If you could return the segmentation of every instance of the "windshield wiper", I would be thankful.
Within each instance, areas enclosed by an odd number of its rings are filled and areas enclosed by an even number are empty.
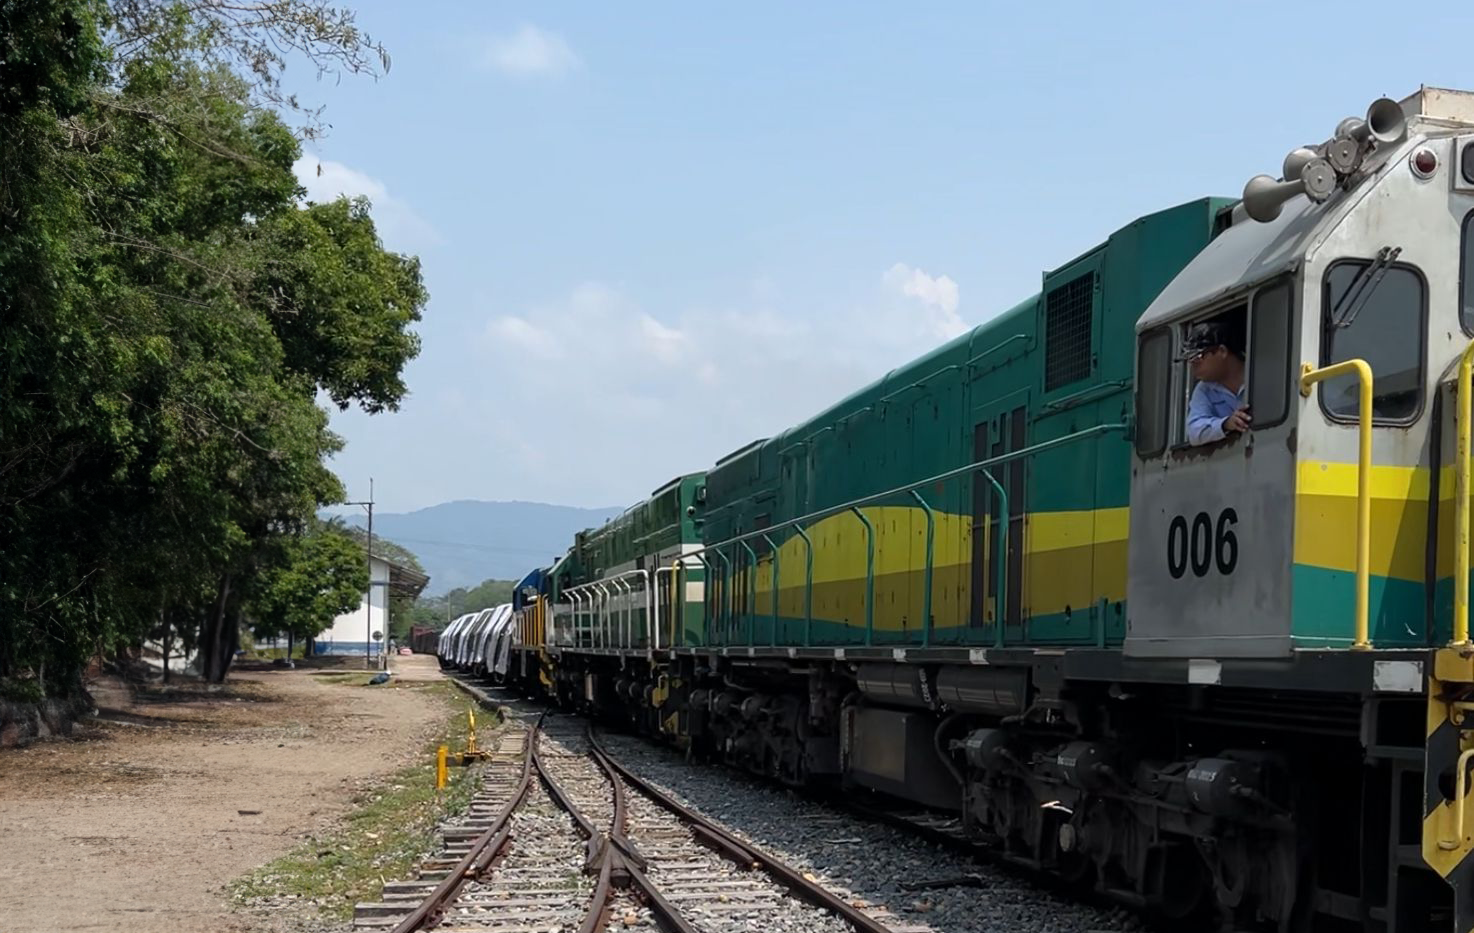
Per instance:
[[[1331,310],[1329,316],[1330,328],[1343,329],[1351,326],[1402,251],[1401,247],[1383,246],[1375,259],[1363,267],[1341,298]]]

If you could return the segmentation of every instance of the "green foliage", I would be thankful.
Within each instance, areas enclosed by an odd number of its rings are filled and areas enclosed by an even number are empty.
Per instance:
[[[510,601],[517,581],[488,579],[472,588],[456,588],[441,596],[431,597],[421,597],[407,613],[404,630],[407,634],[410,624],[439,629],[444,628],[448,622],[467,612],[488,608]]]
[[[420,561],[415,553],[391,540],[376,533],[373,538],[372,545],[373,553],[403,567],[423,573],[424,569]],[[348,525],[335,518],[333,525],[352,537],[362,548],[368,546],[366,529],[355,525]]]
[[[40,683],[34,679],[24,679],[0,678],[0,700],[7,700],[22,703],[39,703],[44,697]]]
[[[329,58],[342,53],[346,33],[322,39],[327,8],[312,0],[272,2],[274,25],[229,26],[229,6],[207,0],[186,6],[149,0],[0,0],[0,273],[0,541],[0,678],[32,677],[49,694],[76,690],[85,658],[163,631],[202,651],[210,677],[221,678],[254,597],[293,589],[280,579],[282,555],[299,546],[318,508],[343,498],[342,486],[323,461],[340,448],[316,393],[372,411],[395,407],[406,391],[398,373],[419,348],[411,329],[426,299],[416,260],[383,251],[364,203],[304,206],[291,168],[301,149],[291,129],[261,102],[276,73],[272,59],[241,57],[273,29],[288,51],[316,43]]]
[[[82,107],[103,63],[103,47],[98,27],[99,5],[83,0],[0,0],[0,106],[0,114],[9,117],[36,107],[62,118],[73,114]]]
[[[332,625],[336,617],[359,607],[369,584],[368,566],[363,551],[352,538],[331,527],[320,527],[303,534],[286,537],[278,543],[278,553],[273,563],[258,574],[256,588],[250,601],[250,611],[258,638],[276,634],[292,634],[301,643],[313,638]]]
[[[418,354],[418,337],[407,329],[426,299],[417,259],[385,252],[378,242],[366,198],[321,204],[272,217],[268,230],[271,253],[261,285],[277,298],[274,321],[284,349],[286,369],[314,379],[340,409],[360,399],[369,412],[395,407],[406,390],[399,373],[404,361]]]
[[[493,606],[510,601],[517,581],[501,580],[486,580],[466,592],[462,600],[463,611],[469,611]]]

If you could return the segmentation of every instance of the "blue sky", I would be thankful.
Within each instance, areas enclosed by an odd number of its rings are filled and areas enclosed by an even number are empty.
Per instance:
[[[431,298],[421,329],[424,351],[406,372],[412,395],[396,415],[334,415],[348,448],[333,461],[353,497],[362,497],[372,474],[381,509],[399,512],[454,499],[518,499],[595,507],[633,502],[676,473],[703,467],[747,441],[776,432],[1036,291],[1043,270],[1062,264],[1137,216],[1203,195],[1235,195],[1254,173],[1274,174],[1288,149],[1327,138],[1340,117],[1361,113],[1377,95],[1404,96],[1421,84],[1474,88],[1474,7],[1444,3],[1416,9],[1356,3],[729,4],[402,3],[358,2],[360,24],[390,48],[394,66],[382,80],[301,81],[305,99],[326,105],[330,131],[298,166],[311,197],[369,194],[386,244],[421,257]]]

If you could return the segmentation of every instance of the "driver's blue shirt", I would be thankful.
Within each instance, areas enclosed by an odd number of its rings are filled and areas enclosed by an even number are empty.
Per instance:
[[[1235,393],[1219,383],[1203,381],[1196,385],[1190,398],[1187,422],[1187,436],[1189,443],[1196,446],[1223,440],[1226,435],[1223,426],[1224,421],[1244,405],[1244,387]]]

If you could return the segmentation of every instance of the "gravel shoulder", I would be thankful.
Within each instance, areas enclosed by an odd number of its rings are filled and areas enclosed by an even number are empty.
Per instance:
[[[814,878],[857,906],[883,906],[907,927],[929,928],[940,933],[1116,933],[1141,929],[1140,919],[1124,910],[1099,908],[1073,901],[1039,887],[1019,875],[948,851],[893,828],[878,825],[778,788],[732,774],[717,766],[687,764],[678,754],[634,737],[603,733],[600,738],[609,752],[641,775],[746,840],[760,846]],[[908,891],[903,883],[966,878],[969,882],[922,891]]]
[[[380,777],[401,768],[446,721],[446,691],[420,688],[441,679],[434,657],[395,657],[396,679],[387,687],[359,687],[355,678],[282,670],[234,674],[222,690],[184,688],[168,696],[144,699],[106,688],[94,691],[104,716],[78,728],[73,737],[0,752],[0,912],[6,928],[33,931],[151,931],[185,929],[207,933],[265,933],[262,919],[230,910],[225,887],[232,879],[286,852],[332,822]]]

